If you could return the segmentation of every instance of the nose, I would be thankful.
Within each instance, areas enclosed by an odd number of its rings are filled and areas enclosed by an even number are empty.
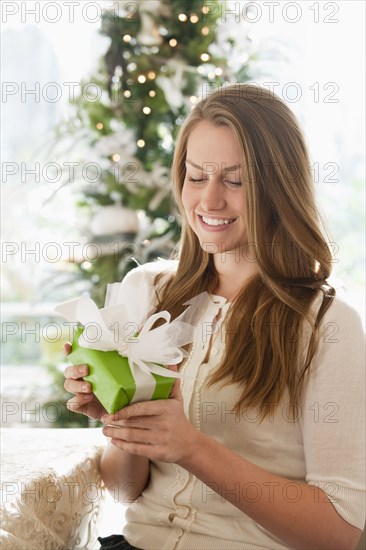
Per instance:
[[[201,200],[201,205],[205,212],[220,210],[224,208],[226,203],[222,187],[219,181],[212,180],[208,180],[205,185],[202,191]]]

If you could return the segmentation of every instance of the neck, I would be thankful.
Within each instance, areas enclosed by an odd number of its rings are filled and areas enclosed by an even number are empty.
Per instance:
[[[214,255],[214,263],[218,278],[218,284],[215,290],[215,294],[225,297],[231,302],[245,283],[254,275],[258,273],[258,267],[256,262],[248,258],[242,257],[235,251],[231,253],[219,253]]]

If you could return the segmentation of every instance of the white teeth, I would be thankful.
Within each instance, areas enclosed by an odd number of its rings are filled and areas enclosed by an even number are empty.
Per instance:
[[[225,219],[219,219],[207,218],[203,216],[202,215],[202,220],[207,224],[213,226],[223,225],[227,225],[233,222],[234,221],[233,219],[229,219],[223,220]]]

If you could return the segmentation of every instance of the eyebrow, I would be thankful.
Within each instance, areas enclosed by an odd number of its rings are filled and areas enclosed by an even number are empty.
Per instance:
[[[223,168],[223,170],[228,171],[236,170],[237,169],[241,167],[241,165],[240,163],[236,163],[235,165],[228,167]],[[192,161],[188,159],[186,159],[186,163],[188,163],[194,167],[200,170],[204,169],[200,166]],[[214,164],[208,162],[205,164]],[[225,163],[220,163],[223,164]]]

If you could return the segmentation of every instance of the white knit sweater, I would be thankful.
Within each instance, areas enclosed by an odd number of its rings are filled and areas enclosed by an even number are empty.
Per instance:
[[[349,305],[336,298],[322,319],[318,349],[311,365],[311,370],[295,422],[289,415],[289,395],[285,394],[275,413],[259,424],[257,410],[249,407],[239,419],[232,412],[241,392],[237,384],[206,389],[205,383],[210,375],[217,367],[224,350],[224,332],[220,328],[229,306],[225,298],[212,296],[212,302],[205,313],[198,336],[191,353],[181,370],[189,376],[182,384],[185,413],[193,425],[249,461],[270,472],[289,479],[284,498],[294,502],[302,497],[293,481],[304,482],[319,487],[325,492],[339,514],[349,523],[362,529],[365,521],[365,395],[364,343],[362,326],[358,315]],[[144,550],[201,549],[233,550],[284,549],[290,548],[221,496],[190,473],[175,464],[151,461],[151,477],[148,485],[141,495],[126,511],[126,525],[122,533],[131,544]],[[176,262],[156,262],[133,270],[126,278],[138,287],[142,279],[148,277],[153,285],[156,273],[166,269],[168,274],[176,268]],[[242,492],[252,500],[275,497],[276,486],[267,487],[265,492],[254,480],[245,486],[226,487],[239,499]],[[220,310],[222,314],[214,331],[212,324]],[[320,295],[314,304],[315,310],[320,306]]]

